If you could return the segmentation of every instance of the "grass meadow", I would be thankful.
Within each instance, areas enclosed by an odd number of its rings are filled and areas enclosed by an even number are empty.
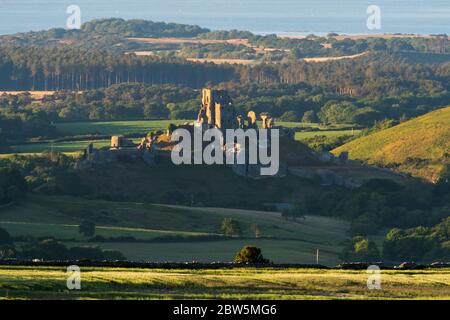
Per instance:
[[[297,222],[284,220],[280,213],[274,212],[219,208],[201,208],[155,205],[139,203],[90,200],[67,197],[28,196],[28,199],[0,209],[0,227],[6,229],[14,238],[29,237],[37,239],[54,237],[69,247],[84,245],[120,250],[129,260],[163,262],[212,262],[216,261],[231,262],[238,251],[245,245],[255,245],[261,248],[266,257],[276,263],[316,263],[316,250],[320,249],[320,263],[332,266],[339,263],[340,244],[347,238],[348,223],[337,219],[322,217],[308,217]],[[119,240],[100,242],[90,242],[78,233],[78,226],[85,218],[96,222],[96,235],[106,238]],[[242,237],[229,238],[220,236],[220,227],[224,218],[231,218],[238,222],[242,231]],[[262,233],[260,237],[256,238],[251,226],[257,223]],[[122,238],[133,237],[133,241]]]
[[[64,134],[73,136],[74,135],[87,135],[92,134],[113,135],[135,133],[142,133],[144,134],[150,131],[161,130],[167,129],[168,125],[172,123],[175,124],[182,124],[188,122],[192,122],[192,120],[144,120],[140,121],[118,121],[96,122],[75,122],[59,123],[55,124],[57,131]]]
[[[66,286],[67,274],[64,267],[4,267],[0,268],[0,299],[206,299],[356,299],[450,299],[450,270],[446,269],[413,271],[383,270],[381,274],[381,290],[368,290],[367,285],[368,275],[366,271],[303,269],[263,269],[177,270],[101,268],[81,267],[81,290],[69,291]]]

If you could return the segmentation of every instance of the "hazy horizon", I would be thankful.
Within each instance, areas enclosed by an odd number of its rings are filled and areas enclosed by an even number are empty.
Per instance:
[[[76,4],[82,9],[82,23],[97,18],[118,17],[129,19],[144,19],[158,21],[195,24],[212,29],[236,29],[247,30],[257,33],[285,33],[300,34],[333,32],[344,33],[406,33],[423,34],[450,33],[450,3],[446,0],[417,0],[413,1],[401,0],[379,0],[375,2],[366,0],[349,0],[345,1],[327,0],[279,0],[275,1],[261,0],[229,0],[225,1],[211,0],[130,0],[126,1],[110,0],[98,0],[94,1],[84,0],[0,0],[0,34],[8,34],[20,32],[37,31],[57,27],[64,27],[68,16],[66,10],[69,5]],[[366,26],[367,15],[366,8],[373,4],[380,6],[382,11],[382,30],[369,31]]]

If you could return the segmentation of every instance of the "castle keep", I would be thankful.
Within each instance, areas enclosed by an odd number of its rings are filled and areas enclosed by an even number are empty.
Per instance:
[[[255,112],[251,111],[246,115],[247,123],[245,123],[243,115],[238,115],[236,111],[232,100],[228,94],[228,91],[223,90],[202,89],[202,103],[199,114],[197,119],[197,123],[202,125],[204,129],[215,128],[223,130],[229,129],[248,128],[257,129],[257,116]],[[267,113],[261,114],[262,128],[265,129],[272,129],[275,125],[274,119]]]
[[[202,89],[202,104],[197,121],[202,124],[210,128],[214,127],[225,130],[228,129],[233,129],[237,128],[237,121],[235,109],[232,101],[227,92],[228,91],[220,90]]]

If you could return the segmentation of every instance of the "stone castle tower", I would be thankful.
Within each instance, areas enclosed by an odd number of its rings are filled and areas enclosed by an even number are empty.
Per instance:
[[[238,125],[236,112],[232,100],[226,91],[222,90],[202,89],[202,106],[199,113],[198,122],[211,127],[215,127],[223,130],[236,128]]]

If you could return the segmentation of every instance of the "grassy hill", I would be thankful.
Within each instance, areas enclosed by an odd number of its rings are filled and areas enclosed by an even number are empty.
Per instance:
[[[352,141],[332,151],[335,155],[348,150],[350,158],[366,161],[371,164],[375,164],[397,168],[400,171],[409,173],[415,176],[421,177],[431,181],[438,179],[440,173],[445,163],[449,161],[450,145],[450,107],[447,107],[406,122],[396,126]]]
[[[186,262],[191,261],[207,262],[216,261],[232,261],[234,254],[245,245],[250,244],[262,248],[264,255],[275,262],[306,263],[315,263],[316,250],[320,249],[320,263],[334,265],[339,262],[338,255],[341,249],[340,245],[347,235],[348,224],[340,220],[322,217],[311,217],[295,222],[282,219],[281,213],[273,212],[218,208],[202,208],[155,205],[131,202],[117,202],[83,199],[68,197],[30,196],[20,202],[0,208],[0,227],[5,229],[18,240],[22,237],[43,238],[54,237],[68,246],[97,245],[105,249],[113,249],[121,251],[127,258],[133,260]],[[96,222],[96,234],[110,239],[102,242],[90,242],[78,233],[78,226],[85,218]],[[220,225],[224,218],[232,218],[239,223],[243,234],[237,238],[226,238],[219,235]],[[263,233],[257,240],[251,229],[252,224],[257,224]],[[134,241],[118,239],[121,237],[134,237]]]

